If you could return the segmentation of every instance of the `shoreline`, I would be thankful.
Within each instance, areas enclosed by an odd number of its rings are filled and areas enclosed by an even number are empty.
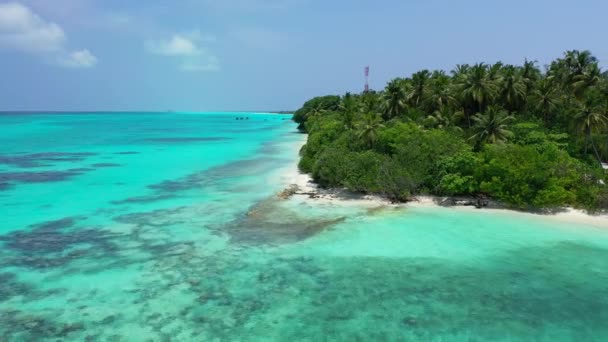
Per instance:
[[[300,201],[325,205],[358,206],[368,208],[380,207],[409,208],[433,208],[442,207],[457,210],[476,211],[492,213],[527,215],[539,218],[553,220],[557,222],[575,224],[584,224],[600,228],[608,228],[608,213],[590,214],[583,210],[570,207],[561,208],[553,212],[515,210],[500,206],[497,202],[490,200],[490,207],[478,208],[470,204],[477,199],[472,198],[458,197],[446,197],[427,195],[415,196],[414,200],[404,203],[393,203],[381,196],[375,195],[367,195],[354,193],[345,189],[321,189],[313,181],[310,175],[301,172],[298,167],[300,149],[307,142],[307,137],[294,144],[294,153],[298,156],[293,164],[281,170],[279,174],[283,189],[277,196],[283,200],[296,199]],[[466,205],[459,205],[458,203],[470,202]],[[457,204],[441,204],[448,202]]]

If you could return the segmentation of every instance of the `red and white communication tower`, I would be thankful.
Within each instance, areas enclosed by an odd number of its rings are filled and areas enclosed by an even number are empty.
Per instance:
[[[365,84],[364,91],[365,93],[369,92],[369,75],[370,67],[368,66],[366,66],[364,70],[365,76]]]

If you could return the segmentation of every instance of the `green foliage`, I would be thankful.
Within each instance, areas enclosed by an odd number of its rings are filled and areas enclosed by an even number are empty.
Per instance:
[[[541,72],[534,62],[526,60],[522,66],[483,63],[458,65],[449,75],[442,71],[422,70],[409,77],[400,77],[389,82],[383,91],[318,97],[307,102],[294,114],[294,120],[309,134],[308,141],[301,152],[300,169],[310,173],[320,185],[328,187],[343,187],[353,191],[380,194],[394,201],[404,201],[417,194],[426,193],[451,196],[484,194],[516,207],[553,207],[571,205],[597,209],[608,208],[608,180],[598,161],[608,161],[608,73],[602,72],[595,57],[590,52],[573,50],[551,63],[546,72]]]
[[[407,95],[399,80],[394,80],[389,82],[383,95],[382,94],[383,106],[383,117],[387,120],[401,116],[404,112],[407,106]]]
[[[442,177],[439,184],[438,188],[441,194],[450,195],[450,196],[459,195],[470,195],[476,193],[478,189],[478,185],[476,180],[474,176],[466,176],[459,173],[454,174],[448,174]]]
[[[471,67],[469,71],[461,76],[456,83],[463,99],[467,104],[477,112],[483,112],[488,104],[496,97],[498,90],[498,84],[491,76],[488,66],[482,63],[480,63]]]
[[[505,142],[512,136],[512,132],[508,130],[508,125],[514,118],[505,111],[496,106],[491,106],[483,113],[476,114],[473,118],[475,125],[473,128],[474,134],[470,137],[475,143],[477,149],[479,149],[482,145],[487,143],[492,144]]]
[[[439,183],[436,189],[439,194],[452,196],[457,195],[471,195],[479,192],[479,183],[475,176],[475,173],[481,165],[479,159],[476,154],[470,151],[465,150],[450,156],[442,158],[438,164]]]
[[[396,162],[392,159],[386,159],[380,168],[380,171],[378,177],[379,192],[392,201],[397,202],[402,202],[407,201],[415,190],[417,182],[413,175],[411,174],[409,169],[404,167],[399,163]]]
[[[346,161],[347,173],[342,184],[349,190],[357,192],[372,193],[378,193],[381,189],[379,183],[381,166],[385,163],[386,157],[373,151],[366,151],[362,152],[352,152],[346,155]]]
[[[380,189],[378,180],[381,166],[386,162],[386,157],[373,151],[355,152],[351,152],[339,147],[330,147],[319,153],[312,169],[312,175],[314,180],[322,187],[344,187],[355,192],[374,193],[378,193]]]
[[[585,169],[582,164],[563,151],[554,146],[543,151],[539,151],[535,146],[508,145],[488,145],[483,152],[483,160],[481,168],[478,172],[478,178],[480,182],[480,190],[497,199],[521,208],[528,206],[541,207],[551,207],[575,204],[576,196],[576,188],[580,185]]]
[[[362,121],[356,125],[358,131],[357,136],[363,141],[370,147],[374,147],[373,146],[377,139],[378,133],[381,129],[385,127],[382,123],[381,119],[378,115],[371,113],[367,113],[364,117]]]
[[[529,122],[522,122],[512,126],[510,130],[514,133],[511,141],[520,145],[536,145],[538,149],[545,147],[548,145],[553,145],[558,147],[561,149],[567,149],[567,142],[570,136],[566,133],[547,133],[547,130],[537,123]]]
[[[303,107],[298,110],[294,113],[293,120],[299,124],[299,129],[304,130],[305,128],[305,123],[309,118],[314,116],[319,115],[326,111],[334,111],[338,109],[340,104],[340,97],[338,96],[329,95],[327,96],[316,97],[306,102]]]
[[[343,186],[348,173],[348,167],[347,162],[349,153],[346,149],[329,147],[321,151],[315,159],[311,169],[313,179],[322,187],[339,186]]]

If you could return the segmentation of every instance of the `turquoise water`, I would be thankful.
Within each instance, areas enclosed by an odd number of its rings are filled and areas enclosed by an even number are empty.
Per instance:
[[[608,341],[608,224],[570,224],[539,216],[418,206],[366,206],[320,202],[297,198],[281,202],[275,194],[284,188],[282,170],[296,162],[296,149],[305,137],[295,132],[295,125],[281,115],[225,113],[189,114],[126,114],[1,115],[0,125],[0,340],[13,341],[171,341],[371,341],[480,341]]]

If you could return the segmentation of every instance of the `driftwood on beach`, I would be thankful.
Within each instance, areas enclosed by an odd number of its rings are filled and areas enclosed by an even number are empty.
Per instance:
[[[479,209],[489,207],[491,201],[484,196],[479,196],[472,198],[468,198],[448,197],[441,200],[438,204],[446,206],[473,206]]]
[[[310,197],[311,198],[318,198],[319,196],[318,192],[312,191],[301,191],[300,187],[295,184],[293,184],[288,187],[279,193],[277,195],[278,198],[284,200],[290,199],[292,196],[297,195],[305,195]]]

